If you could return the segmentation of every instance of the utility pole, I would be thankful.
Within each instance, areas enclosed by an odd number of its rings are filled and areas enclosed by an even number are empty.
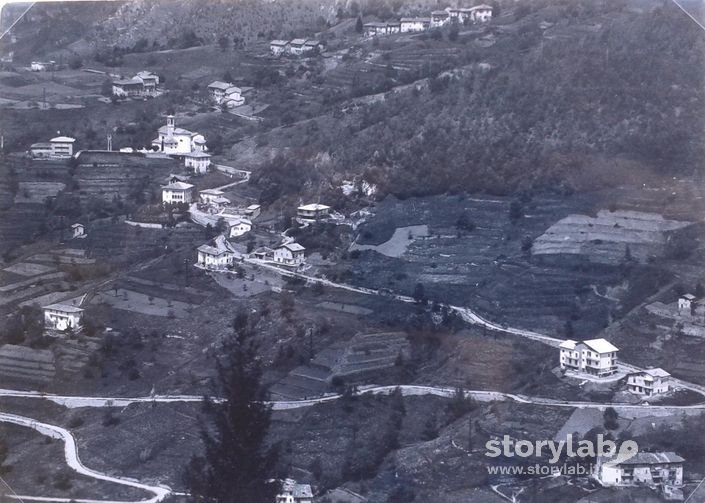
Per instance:
[[[112,151],[112,136],[113,135],[109,134],[107,136],[107,149],[108,151]]]

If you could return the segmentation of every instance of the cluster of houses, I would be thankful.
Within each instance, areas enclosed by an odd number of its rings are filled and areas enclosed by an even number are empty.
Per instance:
[[[433,28],[437,28],[452,23],[464,24],[475,23],[482,23],[490,21],[493,15],[493,7],[489,5],[484,4],[466,8],[447,8],[444,10],[433,11],[429,17],[408,17],[402,18],[398,21],[374,22],[365,23],[363,26],[363,33],[367,37],[400,33],[420,32]]]
[[[64,136],[58,136],[47,142],[39,143],[35,143],[30,146],[29,155],[34,159],[43,159],[56,160],[67,159],[73,156],[73,153],[75,138]]]
[[[322,43],[318,40],[297,38],[289,41],[285,40],[272,40],[270,43],[270,53],[274,56],[290,55],[294,56],[298,56],[314,54],[322,51],[323,47]]]
[[[159,85],[160,81],[159,76],[149,71],[141,71],[131,78],[114,80],[112,83],[112,95],[119,98],[152,97],[157,97],[160,93]]]
[[[208,90],[211,100],[217,105],[232,108],[240,106],[244,104],[245,100],[242,94],[242,89],[229,82],[215,81],[208,85]]]
[[[595,378],[602,378],[614,375],[618,372],[617,361],[618,348],[603,338],[583,341],[565,340],[559,346],[560,353],[559,358],[561,369],[576,375]],[[669,373],[661,368],[651,368],[641,371],[633,372],[627,375],[626,387],[629,392],[645,397],[649,397],[669,392],[672,388]]]
[[[245,208],[228,208],[230,201],[223,197],[222,191],[212,189],[208,189],[200,192],[200,202],[216,208],[218,212],[214,215],[221,218],[228,224],[227,234],[230,239],[239,237],[252,230],[252,220],[258,216],[261,210],[259,205],[252,205]],[[296,269],[305,264],[305,247],[292,240],[286,240],[274,248],[262,247],[253,250],[248,258]],[[197,266],[211,270],[221,270],[232,266],[236,260],[244,258],[227,241],[223,234],[211,242],[198,248]],[[317,203],[301,205],[297,209],[297,220],[302,223],[310,223],[327,219],[331,216],[331,207]]]

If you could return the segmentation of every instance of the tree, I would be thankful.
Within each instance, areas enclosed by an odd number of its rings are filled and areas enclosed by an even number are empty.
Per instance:
[[[233,322],[234,334],[223,342],[221,355],[216,363],[218,382],[224,401],[218,404],[208,400],[205,407],[207,423],[202,426],[201,434],[204,445],[203,455],[196,455],[190,461],[184,473],[184,481],[195,501],[224,503],[236,500],[251,503],[270,503],[278,492],[278,484],[271,481],[277,460],[277,447],[267,447],[265,442],[271,419],[271,407],[264,402],[267,398],[266,390],[262,383],[262,364],[258,354],[258,345],[255,340],[255,325],[246,312],[239,312]]]
[[[361,17],[358,17],[356,23],[355,27],[355,31],[359,34],[361,34],[363,32],[364,26]]]
[[[79,69],[83,66],[83,62],[80,56],[76,55],[70,59],[68,63],[70,68],[75,70]]]
[[[619,428],[618,419],[618,414],[616,410],[612,407],[607,407],[603,415],[605,429],[610,430],[615,430]]]
[[[413,297],[416,302],[419,303],[423,302],[425,298],[425,291],[424,287],[422,283],[417,283],[414,288]]]
[[[220,47],[222,51],[226,51],[230,45],[230,40],[228,36],[226,35],[221,35],[218,39],[218,44]]]

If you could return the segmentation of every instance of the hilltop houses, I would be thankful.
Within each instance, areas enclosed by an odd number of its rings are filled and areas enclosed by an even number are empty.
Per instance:
[[[401,33],[414,32],[423,31],[429,29],[431,25],[431,17],[415,17],[413,18],[402,18],[400,21],[400,29]]]
[[[572,340],[566,340],[559,345],[560,353],[560,367],[564,370],[574,371],[580,373],[597,377],[605,377],[617,373],[617,355],[618,349],[606,340],[601,338],[579,342]]]
[[[681,486],[683,482],[683,467],[684,459],[673,452],[640,452],[626,460],[620,461],[608,456],[599,456],[596,463],[595,477],[603,486],[625,486],[644,485]]]
[[[288,41],[282,40],[272,40],[270,43],[270,53],[274,56],[288,55],[297,56],[309,55],[322,50],[322,46],[321,42],[315,39],[308,39],[299,38]]]
[[[244,97],[242,97],[242,92],[241,88],[235,86],[231,83],[219,81],[215,81],[208,85],[209,96],[214,103],[218,105],[224,105],[231,108],[243,105],[245,101]]]
[[[369,37],[399,33],[409,33],[425,31],[431,28],[437,28],[452,23],[464,24],[475,23],[484,23],[490,21],[492,18],[494,10],[492,6],[486,4],[483,4],[471,7],[463,7],[453,8],[449,7],[443,10],[438,10],[432,11],[428,17],[407,17],[403,18],[398,22],[394,21],[380,22],[368,22],[363,25],[363,30],[364,36]]]
[[[198,152],[207,152],[206,140],[203,135],[181,128],[175,127],[175,117],[172,115],[167,115],[167,124],[159,128],[158,133],[158,137],[152,141],[152,148],[163,153],[175,155],[183,155]]]
[[[69,329],[78,330],[82,327],[83,309],[72,305],[57,303],[43,307],[44,319],[44,325],[47,330],[64,331]]]
[[[640,395],[647,396],[651,396],[668,392],[671,388],[670,384],[670,374],[666,371],[660,368],[645,369],[647,370],[632,373],[627,376],[627,388],[629,392]]]
[[[170,204],[191,203],[193,200],[193,185],[179,181],[172,182],[167,185],[162,187],[162,202],[165,204]]]
[[[270,53],[274,56],[279,56],[288,52],[289,41],[281,40],[272,40],[270,43]]]
[[[227,241],[224,236],[219,235],[211,243],[202,245],[197,248],[197,262],[195,266],[210,270],[221,270],[232,266],[237,255],[235,251]]]
[[[159,76],[147,71],[142,71],[133,77],[128,79],[119,79],[112,82],[112,95],[118,97],[155,97],[159,95]]]
[[[66,136],[58,136],[45,143],[36,143],[31,145],[29,152],[30,156],[35,159],[67,159],[73,157],[73,146],[76,140],[74,138]]]
[[[401,32],[401,23],[393,21],[391,22],[371,22],[363,24],[363,32],[365,36],[370,37],[381,35],[389,35]]]

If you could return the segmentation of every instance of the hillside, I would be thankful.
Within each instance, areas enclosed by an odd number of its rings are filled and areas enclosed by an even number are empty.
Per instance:
[[[305,140],[282,129],[266,135],[257,143],[294,153],[303,142],[302,157],[313,149],[330,154],[333,172],[362,175],[385,191],[404,196],[459,190],[502,192],[535,186],[587,190],[624,183],[652,172],[662,175],[690,175],[698,171],[703,154],[703,75],[699,68],[705,54],[705,39],[700,29],[676,7],[669,4],[647,11],[634,11],[610,2],[593,2],[575,10],[572,2],[554,2],[545,8],[535,1],[534,8],[513,15],[514,20],[480,37],[461,35],[456,42],[430,39],[415,41],[417,54],[431,47],[454,47],[457,70],[442,72],[448,58],[427,59],[424,73],[431,78],[426,85],[382,95],[342,118],[318,117],[304,129],[318,132]],[[378,48],[380,66],[403,61],[402,54],[410,49],[410,43]],[[405,69],[394,67],[383,84],[387,89],[404,83]],[[276,162],[266,168],[277,171]],[[268,173],[261,174],[267,180],[274,178]]]

